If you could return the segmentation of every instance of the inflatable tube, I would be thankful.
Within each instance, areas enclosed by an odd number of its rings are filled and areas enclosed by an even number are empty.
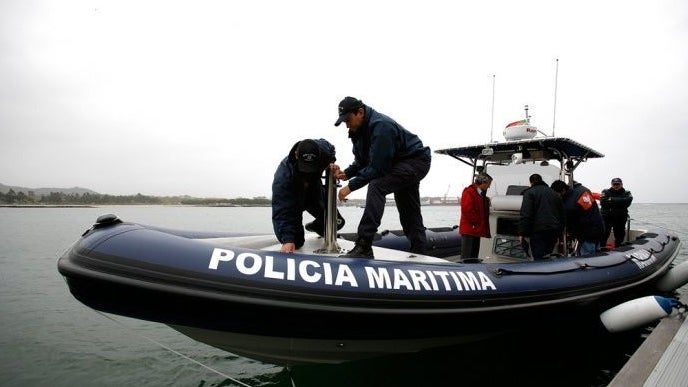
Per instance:
[[[661,318],[671,315],[673,307],[677,305],[677,301],[673,299],[656,296],[647,296],[625,302],[607,310],[600,315],[601,320],[606,329],[610,332],[620,332],[641,327]]]
[[[425,254],[433,257],[444,258],[455,256],[459,256],[461,251],[461,236],[458,231],[458,226],[449,227],[426,228],[426,250]],[[410,243],[402,230],[386,230],[375,234],[373,241],[373,246],[408,252],[410,251]],[[337,237],[354,242],[358,239],[358,233],[338,233]]]
[[[663,276],[660,279],[656,285],[657,289],[663,292],[667,292],[672,291],[688,283],[688,261],[685,261],[680,264],[672,268]]]
[[[504,331],[533,330],[533,314],[541,315],[544,324],[600,327],[601,312],[622,302],[654,294],[654,285],[668,272],[681,244],[679,238],[661,231],[649,231],[616,250],[589,257],[566,257],[537,261],[461,263],[376,246],[376,259],[338,257],[338,252],[319,253],[323,241],[309,234],[310,247],[299,252],[282,253],[273,234],[258,235],[170,230],[122,221],[111,215],[102,217],[58,259],[57,266],[74,297],[85,305],[102,312],[171,325],[193,339],[233,352],[237,352],[284,364],[341,362],[482,340]],[[666,312],[653,297],[651,304],[603,315],[611,331],[626,329],[669,314],[672,305],[669,300]],[[428,251],[436,252],[460,248],[460,235],[455,227],[426,229]],[[402,231],[381,232],[378,240],[400,247],[409,243]],[[684,313],[688,307],[676,301],[676,309]],[[347,248],[355,242],[338,239]]]

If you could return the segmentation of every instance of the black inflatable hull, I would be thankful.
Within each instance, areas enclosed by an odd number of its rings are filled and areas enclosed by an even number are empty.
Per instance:
[[[98,226],[88,232],[58,260],[58,270],[65,277],[70,290],[79,301],[97,310],[166,324],[198,340],[237,353],[276,363],[338,362],[391,353],[418,350],[486,338],[505,331],[531,328],[535,325],[553,322],[594,321],[604,309],[636,297],[656,293],[655,284],[667,271],[678,251],[678,237],[665,233],[649,233],[621,249],[588,258],[562,258],[548,261],[507,264],[463,264],[444,261],[393,261],[344,258],[328,255],[283,254],[279,252],[217,246],[210,242],[165,230],[128,223],[112,223]]]

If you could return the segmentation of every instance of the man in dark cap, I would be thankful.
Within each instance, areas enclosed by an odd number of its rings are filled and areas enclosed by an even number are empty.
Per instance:
[[[303,223],[303,212],[306,211],[314,217],[314,221],[306,225],[306,229],[317,233],[323,237],[325,226],[326,191],[321,179],[322,173],[329,165],[335,161],[335,146],[323,139],[313,140],[307,139],[298,142],[293,145],[287,157],[282,160],[274,175],[272,187],[272,219],[274,232],[277,238],[282,245],[281,251],[290,253],[303,246],[305,240]],[[337,230],[341,229],[344,225],[344,220],[338,212],[337,217]]]
[[[404,128],[392,119],[367,106],[360,100],[353,97],[346,97],[339,103],[337,120],[335,126],[345,123],[353,145],[354,160],[344,171],[336,164],[331,165],[334,177],[340,180],[348,180],[348,185],[341,188],[338,193],[339,200],[344,202],[350,193],[367,185],[366,205],[358,227],[358,234],[356,245],[345,257],[358,257],[373,258],[372,240],[380,225],[385,206],[386,196],[393,192],[403,231],[410,243],[410,252],[422,254],[426,249],[426,236],[420,207],[419,184],[429,171],[431,162],[430,147],[424,146],[419,137]]]
[[[605,246],[613,228],[615,243],[615,247],[619,246],[623,243],[625,236],[625,230],[628,217],[628,208],[631,204],[633,199],[631,192],[624,189],[622,179],[617,177],[612,179],[610,188],[602,190],[600,201],[605,228],[604,238],[602,241],[603,246]]]

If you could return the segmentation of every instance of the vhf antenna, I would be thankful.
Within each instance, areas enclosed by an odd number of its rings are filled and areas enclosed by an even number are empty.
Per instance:
[[[493,141],[493,136],[494,116],[494,111],[495,91],[495,80],[496,76],[493,74],[492,81],[493,79],[492,92],[492,97],[491,118],[491,122],[490,139],[490,143],[494,142]]]
[[[558,73],[558,69],[559,61],[557,57],[556,62],[555,75],[554,96],[554,106],[552,132],[552,137],[555,137],[555,131],[556,115],[557,95]]]

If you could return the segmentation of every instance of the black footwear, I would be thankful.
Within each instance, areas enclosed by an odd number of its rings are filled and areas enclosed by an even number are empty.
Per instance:
[[[308,231],[317,233],[320,237],[324,237],[324,221],[319,221],[317,219],[304,225],[305,229]],[[345,221],[343,217],[338,213],[337,222],[337,227],[336,225],[337,230],[341,230],[345,225]]]
[[[374,259],[374,256],[371,243],[360,239],[356,243],[353,249],[350,250],[347,254],[341,255],[338,257],[361,258],[365,258]]]
[[[304,226],[307,231],[313,232],[317,233],[320,237],[324,237],[324,231],[322,222],[319,222],[316,220],[313,221],[308,223]]]

